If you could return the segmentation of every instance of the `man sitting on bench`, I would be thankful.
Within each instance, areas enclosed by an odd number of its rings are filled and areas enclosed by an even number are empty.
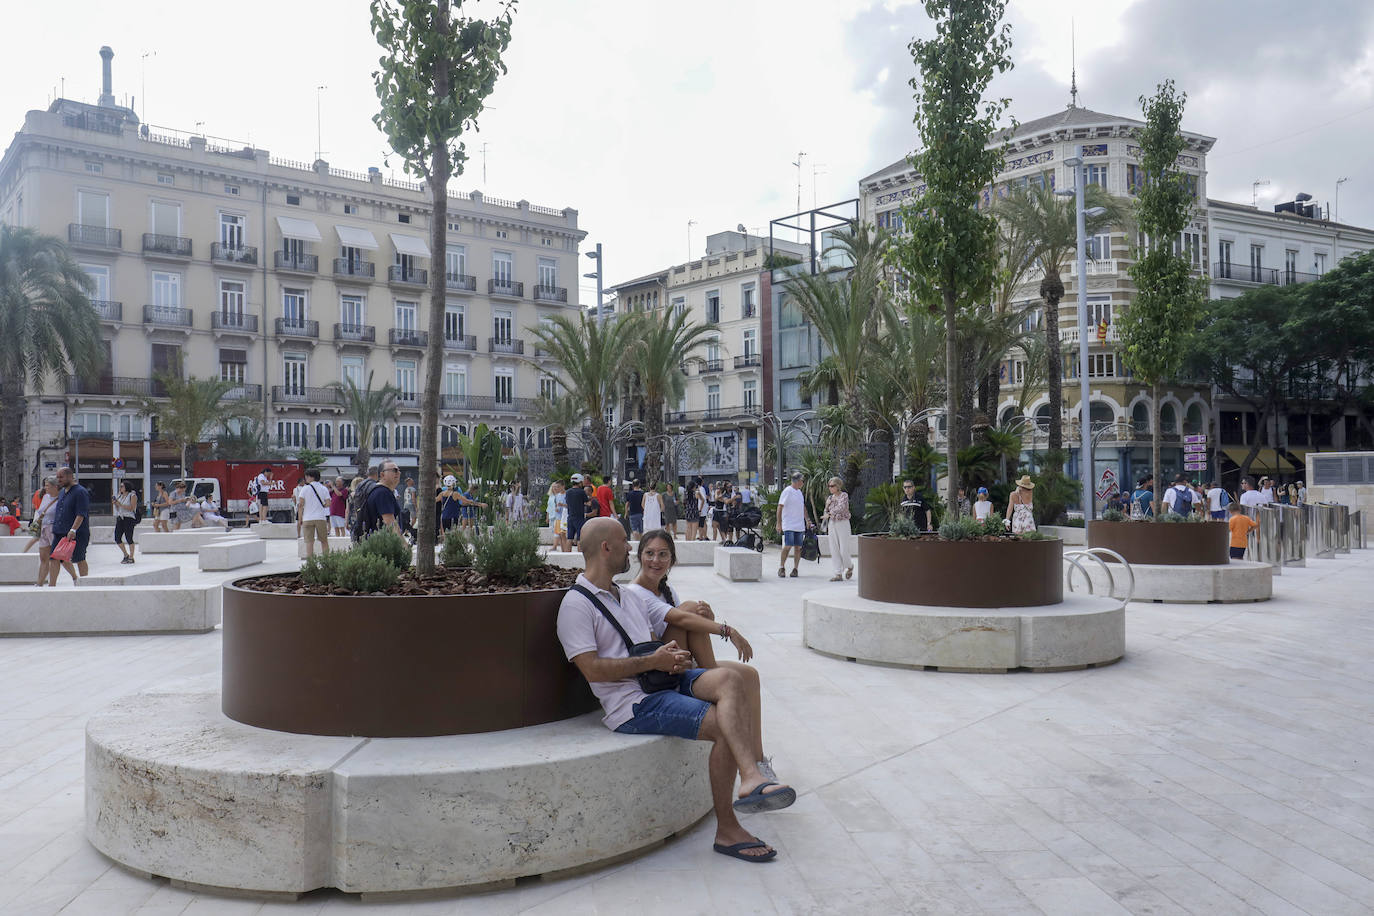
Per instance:
[[[630,734],[656,734],[714,742],[709,761],[709,778],[716,821],[715,852],[756,863],[773,859],[777,851],[742,828],[735,814],[776,810],[790,805],[797,799],[795,790],[774,780],[771,772],[762,771],[751,750],[758,744],[750,718],[750,701],[744,679],[729,668],[695,669],[691,654],[669,641],[652,654],[631,657],[627,644],[651,641],[668,623],[721,636],[730,633],[725,623],[675,609],[653,613],[632,590],[619,588],[612,579],[629,568],[629,546],[624,529],[616,518],[588,519],[579,536],[587,568],[561,602],[557,631],[565,653],[586,678],[605,711],[604,723],[615,731]],[[637,676],[651,671],[680,676],[678,686],[646,693]],[[741,781],[738,799],[731,798],[737,773]]]

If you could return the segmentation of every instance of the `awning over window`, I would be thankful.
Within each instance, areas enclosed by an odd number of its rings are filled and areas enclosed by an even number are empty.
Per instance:
[[[323,241],[321,234],[315,223],[309,220],[283,216],[276,216],[276,220],[284,237],[315,242]]]
[[[1254,461],[1251,466],[1251,472],[1267,472],[1272,473],[1289,472],[1297,469],[1292,464],[1272,448],[1262,447],[1258,452]],[[1248,447],[1229,447],[1221,450],[1233,463],[1240,466],[1249,451]]]
[[[335,229],[342,246],[374,250],[380,247],[371,231],[365,229],[340,225],[336,225]]]
[[[430,249],[422,238],[395,233],[389,234],[397,253],[427,259],[431,257]]]

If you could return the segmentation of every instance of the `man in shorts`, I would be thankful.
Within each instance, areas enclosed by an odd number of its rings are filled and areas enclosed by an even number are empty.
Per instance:
[[[57,470],[56,481],[61,491],[52,528],[54,539],[69,538],[76,543],[70,561],[49,562],[49,587],[55,587],[60,569],[65,568],[76,580],[78,571],[81,577],[88,576],[87,550],[90,539],[90,496],[88,491],[75,481],[75,476],[71,468],[65,466]]]
[[[777,528],[782,534],[783,540],[778,577],[788,576],[784,568],[790,551],[793,555],[793,566],[790,577],[797,577],[804,535],[810,522],[809,514],[802,489],[804,476],[799,472],[793,472],[791,479],[791,485],[783,489],[780,495],[777,511]]]
[[[580,532],[586,520],[587,496],[583,488],[584,478],[582,474],[576,473],[571,476],[571,484],[566,491],[565,498],[567,510],[567,530],[569,542],[573,548],[578,548]]]
[[[606,615],[612,615],[632,642],[649,641],[669,623],[694,617],[693,628],[709,627],[709,631],[728,637],[729,625],[664,606],[654,611],[631,589],[617,587],[613,576],[629,570],[629,544],[622,525],[615,518],[594,518],[583,527],[580,547],[587,567],[560,605],[557,629],[565,653],[586,678],[605,710],[604,725],[619,733],[664,735],[714,742],[709,761],[709,777],[716,822],[714,851],[746,861],[761,862],[776,858],[776,851],[741,826],[736,814],[777,810],[791,805],[797,799],[795,789],[779,783],[753,759],[758,733],[748,714],[751,702],[744,678],[731,668],[696,669],[691,654],[670,640],[651,655],[630,657],[625,642]],[[681,676],[677,687],[648,693],[641,688],[636,675],[653,670]],[[738,798],[731,799],[737,774],[741,780]]]

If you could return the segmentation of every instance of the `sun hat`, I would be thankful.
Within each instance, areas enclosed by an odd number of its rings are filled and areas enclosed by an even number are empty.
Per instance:
[[[1022,475],[1022,477],[1015,482],[1017,487],[1029,490],[1034,488],[1035,484],[1031,479],[1029,475]]]
[[[976,490],[978,495],[988,495],[989,491],[986,487],[980,487]]]
[[[453,488],[457,482],[455,475],[448,475],[443,478],[442,484],[447,488]]]
[[[574,473],[571,478],[571,481],[575,483],[580,483],[584,481],[584,476],[580,473]]]

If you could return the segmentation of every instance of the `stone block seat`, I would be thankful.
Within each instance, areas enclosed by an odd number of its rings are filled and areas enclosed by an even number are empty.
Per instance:
[[[229,535],[200,547],[198,564],[200,569],[204,571],[230,570],[261,563],[266,560],[267,548],[266,542],[261,539],[250,536],[239,536]]]
[[[262,539],[272,539],[289,540],[297,538],[296,524],[292,523],[263,522],[254,524],[242,533],[256,536]]]
[[[730,581],[762,581],[762,553],[751,549],[736,547],[716,547],[714,555],[714,565],[715,573]]]
[[[37,546],[27,553],[0,553],[0,585],[31,585],[36,581],[39,568],[39,560]],[[23,543],[28,543],[26,538]]]
[[[201,547],[211,542],[229,536],[224,528],[217,526],[199,528],[183,529],[171,532],[152,532],[136,533],[135,537],[141,554],[198,553]]]
[[[221,620],[221,593],[219,585],[133,585],[97,586],[82,582],[80,593],[75,593],[67,586],[64,572],[57,588],[25,587],[5,590],[0,596],[0,636],[120,635],[158,633],[172,634],[203,633],[214,630]]]
[[[22,552],[24,547],[32,538],[22,529],[13,535],[6,535],[7,529],[2,529],[0,533],[0,555],[9,554],[18,554]],[[29,551],[37,555],[37,545]]]
[[[192,886],[292,895],[327,887],[364,895],[514,884],[517,879],[582,869],[652,848],[699,821],[711,809],[706,762],[710,744],[663,737],[618,735],[604,728],[598,712],[529,728],[447,737],[373,739],[292,734],[246,726],[223,715],[215,682],[201,679],[122,699],[87,720],[86,837],[99,851],[136,872]]]
[[[151,585],[179,585],[181,581],[181,568],[177,566],[146,566],[142,564],[135,564],[131,566],[121,566],[112,570],[79,579],[75,584],[81,588],[104,588],[122,586]]]
[[[340,537],[329,536],[328,543],[330,551],[341,551],[350,549],[352,545],[351,539],[348,536]],[[303,559],[307,556],[305,539],[300,539],[297,544],[297,552],[298,558]],[[314,545],[318,553],[318,543],[315,543]]]

